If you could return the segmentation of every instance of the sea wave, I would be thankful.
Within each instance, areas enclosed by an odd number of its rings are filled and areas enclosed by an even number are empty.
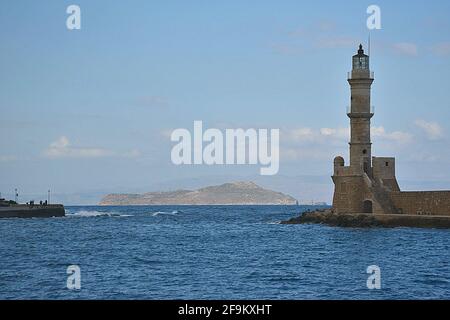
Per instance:
[[[177,210],[173,210],[175,211],[167,212],[163,211],[159,211],[152,213],[152,216],[165,215],[173,215],[171,216],[177,215],[181,212]]]
[[[79,210],[81,211],[70,212],[65,216],[68,217],[128,217],[133,215],[131,215],[121,214],[117,212],[104,212],[93,210]]]

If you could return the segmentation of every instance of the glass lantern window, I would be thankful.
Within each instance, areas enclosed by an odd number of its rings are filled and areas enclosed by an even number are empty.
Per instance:
[[[367,56],[354,56],[353,59],[353,69],[369,69],[369,61]]]

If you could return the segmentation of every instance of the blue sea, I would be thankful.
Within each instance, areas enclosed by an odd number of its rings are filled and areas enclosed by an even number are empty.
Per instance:
[[[279,221],[287,219],[314,207],[302,206],[130,206],[126,207],[82,206],[66,208],[67,217],[43,219],[0,219],[0,299],[450,299],[450,230],[399,228],[348,229],[318,225],[279,225]],[[367,268],[370,264],[380,267],[381,289],[369,290],[367,286]],[[67,289],[67,267],[76,264],[80,269],[81,290]]]

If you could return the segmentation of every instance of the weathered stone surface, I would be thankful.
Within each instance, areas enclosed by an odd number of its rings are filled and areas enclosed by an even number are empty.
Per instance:
[[[396,208],[403,214],[422,215],[441,215],[450,216],[450,191],[418,191],[414,192],[410,191],[411,192],[392,192],[389,194]]]

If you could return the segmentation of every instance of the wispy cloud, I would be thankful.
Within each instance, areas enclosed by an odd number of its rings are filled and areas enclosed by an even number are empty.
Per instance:
[[[301,128],[285,129],[281,131],[281,139],[288,143],[298,144],[313,143],[324,143],[330,140],[330,138],[339,138],[337,132],[343,130],[349,130],[347,129],[339,129],[325,128],[315,129],[307,127],[299,127]]]
[[[327,127],[316,129],[305,127],[290,129],[285,129],[281,131],[280,142],[280,159],[283,161],[298,161],[302,160],[317,161],[329,161],[336,155],[348,150],[348,143],[350,139],[350,127],[326,128]],[[381,150],[387,146],[391,146],[407,148],[412,146],[413,136],[411,133],[400,131],[388,131],[382,126],[371,127],[371,135]]]
[[[443,137],[443,130],[441,126],[436,122],[429,122],[422,119],[419,119],[415,121],[415,125],[424,131],[427,136],[427,138],[431,140],[435,140],[439,139]]]
[[[297,45],[287,44],[275,43],[277,44],[271,44],[270,47],[272,48],[273,52],[284,55],[296,55],[301,54],[304,52],[301,47]]]
[[[137,102],[139,106],[143,107],[154,108],[168,108],[169,106],[169,102],[167,98],[162,96],[156,96],[152,95],[150,96],[145,96],[138,98]]]
[[[0,155],[0,162],[11,162],[17,160],[17,157],[12,155]]]
[[[395,53],[402,55],[411,56],[411,57],[418,56],[418,49],[417,45],[413,43],[404,42],[400,42],[398,43],[394,43],[392,46],[393,49]]]
[[[164,129],[160,131],[160,135],[164,138],[166,139],[170,139],[171,136],[174,129]]]
[[[288,35],[294,37],[299,37],[314,36],[323,33],[334,31],[337,29],[337,25],[335,21],[329,20],[320,20],[315,22],[308,26],[302,26],[295,29],[291,31],[287,32]]]
[[[295,29],[287,32],[288,35],[292,37],[301,37],[305,36],[309,34],[309,32],[306,28],[302,27],[299,27]]]
[[[97,158],[101,157],[110,156],[114,154],[114,153],[108,150],[102,148],[80,147],[72,146],[69,140],[66,136],[61,136],[59,139],[51,143],[49,147],[44,151],[44,155],[49,158]]]
[[[295,161],[306,160],[323,161],[327,161],[332,159],[334,152],[330,150],[319,147],[296,147],[280,146],[280,157],[281,161]]]
[[[371,134],[375,139],[375,137],[390,141],[395,142],[399,144],[406,144],[411,142],[413,138],[413,135],[409,133],[400,131],[387,132],[383,126],[379,126],[377,127],[373,126],[372,128],[371,126]]]
[[[335,21],[331,20],[319,20],[315,25],[315,26],[319,31],[323,32],[327,32],[336,30],[337,26],[337,24]]]
[[[133,149],[128,151],[124,153],[123,152],[123,156],[127,158],[139,158],[142,154],[140,150],[136,149]]]
[[[336,37],[331,37],[323,38],[319,40],[314,44],[318,48],[328,49],[343,48],[352,48],[356,47],[359,43],[360,40],[357,39],[352,37],[342,36],[334,36]]]
[[[283,134],[289,141],[296,142],[309,142],[317,140],[317,133],[313,131],[313,129],[306,127],[302,128],[297,128],[282,132],[282,136]]]
[[[337,25],[335,21],[329,20],[319,20],[308,25],[304,25],[291,30],[283,34],[289,36],[282,41],[270,44],[270,46],[274,52],[285,55],[292,55],[303,54],[311,50],[346,48],[355,48],[359,43],[360,39],[354,37],[338,34]],[[299,43],[301,40],[301,46]]]
[[[119,152],[110,150],[103,148],[89,147],[77,146],[73,146],[69,140],[66,136],[61,136],[55,141],[50,144],[48,148],[44,150],[43,155],[44,156],[51,159],[66,158],[94,158],[113,157],[134,158],[138,158],[142,156],[141,152],[137,149],[133,149],[123,152]]]
[[[432,52],[436,55],[441,56],[450,56],[450,42],[443,42],[435,45],[431,48]]]
[[[350,131],[349,127],[345,128],[321,128],[320,131],[321,135],[325,137],[333,137],[337,139],[344,140],[349,140],[350,135]]]
[[[344,128],[321,128],[317,130],[309,128],[299,128],[283,131],[287,141],[294,142],[310,142],[326,144],[331,144],[337,141],[349,141],[350,137],[350,130],[349,126]],[[387,140],[401,144],[406,144],[412,141],[412,134],[405,132],[399,131],[387,132],[383,126],[374,127],[374,125],[371,129],[371,135],[376,138]]]

